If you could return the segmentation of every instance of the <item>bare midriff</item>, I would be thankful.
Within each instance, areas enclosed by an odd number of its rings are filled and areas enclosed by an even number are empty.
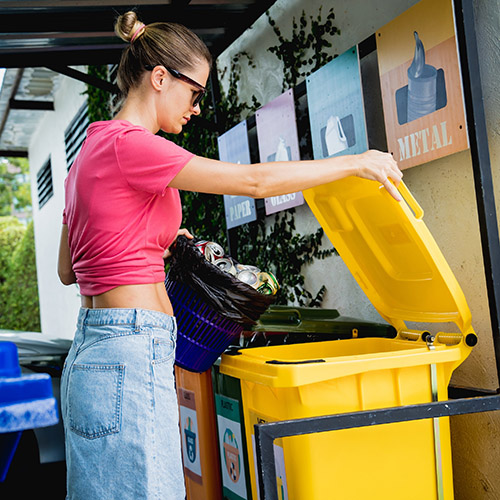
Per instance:
[[[114,288],[102,294],[93,296],[82,296],[82,307],[95,309],[110,308],[135,308],[152,310],[161,312],[169,315],[173,315],[173,310],[163,282],[147,284],[122,285]]]

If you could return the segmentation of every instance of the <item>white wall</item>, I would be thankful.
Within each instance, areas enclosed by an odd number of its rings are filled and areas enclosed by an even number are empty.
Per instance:
[[[465,151],[404,171],[404,180],[424,210],[424,220],[437,242],[463,290],[472,314],[472,324],[479,337],[479,343],[468,358],[454,373],[452,383],[495,390],[498,386],[478,221],[470,152]],[[500,459],[500,411],[452,417],[451,421],[455,492],[455,500],[498,500],[500,496],[500,477],[497,470]],[[318,0],[278,0],[270,10],[271,14],[286,35],[291,31],[292,17],[299,18],[303,9],[316,17],[319,6],[323,5],[324,17],[331,4],[336,15],[335,23],[341,30],[341,36],[334,36],[331,52],[340,54],[356,43],[361,41],[414,4],[414,0],[337,0],[331,3]],[[498,83],[500,76],[500,0],[474,0],[480,68],[498,215],[500,202],[500,96]],[[240,86],[240,96],[249,102],[253,93],[263,105],[281,94],[281,77],[280,64],[275,56],[267,51],[268,47],[276,45],[277,39],[264,16],[255,23],[254,28],[241,37],[219,57],[220,68],[228,67],[231,56],[241,51],[249,52],[257,69],[243,67]],[[372,320],[380,320],[378,313],[369,302],[339,257],[333,257],[308,266],[305,273],[307,286],[313,293],[324,283],[328,289],[323,306],[337,309],[344,315]],[[296,224],[299,231],[313,232],[318,226],[307,206],[297,209]],[[227,77],[221,82],[227,85]]]
[[[85,100],[85,96],[81,94],[85,89],[85,85],[77,81],[61,76],[62,80],[54,99],[55,112],[46,112],[31,140],[29,151],[29,158],[31,174],[36,256],[42,333],[52,338],[73,338],[80,301],[76,285],[65,286],[60,283],[57,274],[57,259],[64,201],[64,182],[67,170],[64,140],[64,132]],[[36,174],[49,158],[51,159],[54,194],[40,210],[37,201]]]
[[[325,2],[321,0],[277,0],[270,10],[270,16],[276,22],[285,38],[290,38],[292,31],[292,18],[299,20],[303,11],[316,20],[320,6],[322,10],[322,19],[325,20],[330,7],[334,8],[335,17],[334,25],[341,29],[341,35],[332,36],[332,47],[326,50],[332,54],[341,54],[357,43],[367,38],[384,25],[416,3],[416,0],[373,0],[369,2],[361,0],[341,0],[334,2]],[[239,98],[250,103],[253,94],[262,105],[267,103],[282,93],[283,70],[281,62],[266,49],[277,44],[278,40],[269,24],[267,17],[263,14],[255,24],[218,57],[217,64],[220,71],[229,66],[232,56],[241,51],[247,51],[257,68],[249,68],[242,64],[242,72],[239,87]],[[374,321],[384,321],[366,297],[341,259],[336,255],[323,261],[319,261],[305,268],[305,285],[314,295],[324,283],[327,289],[322,307],[337,309],[342,315]],[[307,205],[296,208],[296,225],[299,232],[314,232],[319,226]],[[228,72],[220,83],[227,86]],[[332,247],[325,237],[325,248]]]

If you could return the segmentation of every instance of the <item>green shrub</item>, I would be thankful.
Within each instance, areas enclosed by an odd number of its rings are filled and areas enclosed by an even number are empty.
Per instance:
[[[4,282],[7,276],[10,261],[15,249],[25,233],[26,227],[13,216],[4,216],[0,218],[0,285]]]
[[[33,222],[30,222],[25,230],[21,223],[23,234],[16,244],[12,246],[13,250],[10,257],[6,256],[6,263],[4,269],[4,280],[0,285],[0,328],[25,331],[40,331],[40,318],[35,251]],[[0,239],[7,234],[13,235],[12,227],[18,227],[14,224],[13,226],[6,225],[6,229],[0,229]],[[18,237],[17,232],[13,239]]]

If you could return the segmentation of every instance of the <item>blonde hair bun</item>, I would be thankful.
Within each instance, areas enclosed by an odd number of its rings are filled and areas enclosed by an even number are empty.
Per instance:
[[[146,26],[142,22],[138,20],[136,13],[133,11],[129,11],[124,14],[119,16],[115,24],[115,28],[114,28],[116,35],[126,42],[132,42],[135,37],[135,39],[142,34],[137,32]]]
[[[141,84],[146,66],[161,64],[166,67],[170,67],[180,71],[197,67],[202,61],[206,61],[210,67],[213,60],[207,47],[197,35],[186,27],[177,23],[161,22],[155,22],[148,24],[146,28],[138,19],[135,11],[130,11],[118,17],[115,24],[115,33],[123,40],[130,43],[123,50],[117,74],[117,83],[123,95],[127,95],[130,89],[137,87]]]

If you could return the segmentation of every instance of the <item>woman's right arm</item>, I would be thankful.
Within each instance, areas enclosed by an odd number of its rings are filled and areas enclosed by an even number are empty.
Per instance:
[[[58,263],[58,273],[60,280],[64,285],[68,285],[76,283],[76,276],[73,270],[72,265],[69,246],[68,237],[68,226],[65,224],[63,224],[61,234],[59,250]]]
[[[402,173],[391,154],[374,150],[370,150],[358,155],[348,155],[316,160],[261,163],[248,165],[223,162],[196,156],[191,159],[169,184],[172,187],[183,190],[217,194],[248,196],[254,198],[263,198],[296,192],[351,176],[356,176],[380,182],[395,199],[400,202],[401,198],[396,188],[402,177]]]

